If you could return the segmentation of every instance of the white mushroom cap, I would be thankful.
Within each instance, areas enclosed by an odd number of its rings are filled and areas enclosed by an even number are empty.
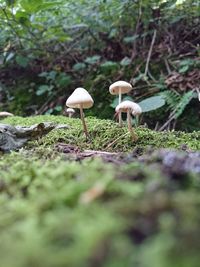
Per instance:
[[[119,94],[120,88],[121,90],[121,94],[124,94],[129,92],[133,89],[131,84],[127,82],[123,81],[118,81],[110,85],[109,90],[110,94],[115,95]]]
[[[116,107],[115,111],[118,113],[118,112],[127,113],[127,111],[129,108],[132,114],[133,115],[135,116],[140,114],[142,113],[142,109],[141,108],[137,103],[127,100],[122,102]]]
[[[72,108],[67,108],[66,112],[69,113],[75,113],[75,110]]]
[[[13,114],[5,111],[1,112],[0,113],[0,117],[3,118],[11,116],[15,116]]]
[[[94,102],[92,98],[88,92],[83,88],[80,88],[80,87],[74,90],[74,91],[68,99],[67,98],[66,104],[68,107],[73,108],[80,108],[80,104],[84,110],[85,109],[89,108],[93,106]]]

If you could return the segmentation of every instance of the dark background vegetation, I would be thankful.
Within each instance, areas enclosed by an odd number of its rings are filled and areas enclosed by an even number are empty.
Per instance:
[[[125,0],[103,0],[95,1],[81,0],[77,1],[19,0],[0,1],[0,109],[10,111],[17,115],[48,114],[62,114],[66,99],[75,88],[81,86],[89,90],[95,101],[95,106],[87,113],[102,118],[113,118],[116,99],[108,93],[108,88],[111,83],[119,79],[131,82],[134,88],[128,97],[141,104],[144,113],[140,123],[146,123],[149,127],[162,130],[167,129],[179,129],[189,131],[196,130],[200,128],[198,91],[200,87],[200,5],[198,0],[175,1],[145,0],[141,1]]]

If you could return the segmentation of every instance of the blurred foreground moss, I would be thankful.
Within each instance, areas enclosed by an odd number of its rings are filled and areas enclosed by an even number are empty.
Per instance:
[[[158,165],[135,162],[120,165],[106,164],[99,159],[88,159],[81,162],[67,162],[64,157],[58,157],[53,161],[29,157],[26,151],[4,155],[0,163],[0,256],[1,260],[0,266],[19,267],[33,266],[42,267],[61,267],[72,266],[76,267],[101,266],[105,267],[128,266],[157,267],[161,266],[197,267],[199,263],[200,235],[199,225],[200,221],[200,184],[199,176],[194,173],[181,174],[179,180],[170,178]],[[184,179],[187,179],[187,187],[185,187]]]

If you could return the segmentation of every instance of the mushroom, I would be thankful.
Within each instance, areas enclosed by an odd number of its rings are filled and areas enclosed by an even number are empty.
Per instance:
[[[75,112],[76,111],[72,108],[67,108],[66,111],[67,114],[70,119],[74,114]]]
[[[1,112],[0,113],[0,119],[3,119],[7,117],[14,116],[13,114],[5,111]]]
[[[127,116],[128,128],[132,137],[133,141],[137,141],[138,138],[134,131],[132,127],[131,118],[131,114],[135,116],[136,116],[142,113],[142,109],[141,108],[137,103],[127,100],[122,102],[116,107],[115,111],[118,113],[127,113]]]
[[[66,105],[71,108],[76,108],[80,109],[80,114],[83,126],[83,129],[87,139],[88,136],[88,133],[87,128],[84,117],[83,109],[87,109],[93,106],[94,102],[92,98],[88,92],[83,88],[79,87],[78,89],[77,87],[68,99],[67,98]]]
[[[119,105],[121,102],[122,98],[122,94],[128,93],[129,92],[133,89],[131,84],[125,81],[117,81],[110,85],[109,90],[109,92],[113,95],[119,95]],[[122,121],[121,112],[119,112],[119,125],[121,128],[122,124]]]

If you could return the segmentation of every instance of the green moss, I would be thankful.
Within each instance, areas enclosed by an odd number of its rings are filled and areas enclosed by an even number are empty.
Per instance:
[[[196,150],[200,148],[199,140],[200,132],[195,132],[188,134],[181,132],[157,132],[141,127],[136,128],[139,139],[137,143],[132,142],[126,127],[120,128],[117,123],[107,120],[99,120],[95,118],[86,118],[90,135],[90,141],[85,140],[80,119],[71,119],[61,116],[37,116],[28,118],[12,117],[7,119],[2,122],[26,126],[46,121],[62,124],[68,124],[71,128],[64,130],[55,130],[38,140],[29,142],[26,148],[19,151],[0,155],[0,266],[19,267],[91,267],[95,266],[108,267],[134,266],[151,267],[169,267],[174,266],[189,267],[197,267],[200,261],[199,252],[200,247],[199,238],[200,233],[199,229],[200,219],[199,210],[200,202],[198,174],[193,173],[173,174],[169,175],[155,156],[148,163],[137,161],[131,157],[130,164],[119,164],[115,165],[104,162],[98,158],[85,160],[80,162],[68,160],[64,154],[58,153],[53,146],[58,142],[68,143],[76,145],[82,149],[91,149],[117,151],[130,151],[136,147],[147,148],[148,146],[177,148],[185,144],[191,149]]]
[[[109,120],[102,120],[91,117],[87,117],[86,119],[91,140],[87,141],[83,133],[80,119],[72,119],[61,116],[36,116],[34,117],[29,117],[25,118],[19,117],[11,117],[4,120],[3,123],[9,123],[15,125],[24,125],[26,126],[41,122],[48,121],[63,124],[68,124],[71,128],[63,130],[54,130],[46,136],[37,141],[29,142],[29,147],[34,147],[47,148],[59,142],[76,145],[81,149],[86,149],[103,150],[120,152],[121,151],[130,151],[136,147],[146,148],[150,146],[157,148],[180,148],[180,146],[185,145],[190,149],[195,150],[200,149],[200,130],[192,133],[176,132],[157,132],[143,127],[139,127],[135,130],[139,138],[137,142],[132,141],[126,126],[120,128],[117,123]]]
[[[86,267],[101,266],[105,267],[122,266],[130,267],[139,265],[145,267],[160,266],[171,267],[169,266],[197,267],[200,259],[199,254],[199,229],[200,217],[198,208],[200,203],[199,187],[192,183],[192,179],[199,180],[197,175],[189,175],[190,182],[186,190],[182,188],[181,181],[172,181],[157,167],[146,166],[144,163],[134,162],[128,165],[118,165],[106,164],[99,159],[93,160],[89,159],[81,162],[70,162],[61,157],[51,160],[39,160],[29,155],[27,151],[22,151],[4,155],[0,162],[0,255],[1,261],[0,266],[23,267],[29,266],[46,267]],[[133,175],[140,180],[132,180]],[[85,196],[89,196],[89,201],[85,201]]]
[[[111,121],[92,118],[86,118],[90,135],[90,141],[86,141],[82,129],[81,121],[60,116],[37,116],[28,118],[14,117],[2,121],[15,125],[30,125],[44,121],[49,121],[62,124],[68,124],[71,128],[64,130],[55,130],[38,140],[29,142],[26,148],[9,154],[0,155],[0,255],[1,261],[0,266],[21,267],[31,266],[36,267],[87,267],[100,266],[104,267],[139,266],[145,267],[160,266],[169,267],[173,266],[196,267],[199,262],[199,227],[200,219],[198,208],[200,204],[199,189],[199,179],[197,174],[185,174],[174,180],[166,174],[153,157],[151,164],[134,161],[126,165],[115,165],[106,163],[99,159],[89,159],[79,162],[66,160],[65,155],[57,153],[53,146],[58,142],[70,143],[83,148],[117,151],[128,151],[138,147],[145,148],[150,145],[154,147],[178,147],[182,144],[187,144],[188,148],[199,149],[199,132],[188,134],[182,132],[160,133],[141,127],[135,129],[140,139],[136,144],[132,142],[126,127],[119,128],[117,123]],[[188,182],[183,187],[184,179]],[[188,250],[188,239],[190,242]]]

